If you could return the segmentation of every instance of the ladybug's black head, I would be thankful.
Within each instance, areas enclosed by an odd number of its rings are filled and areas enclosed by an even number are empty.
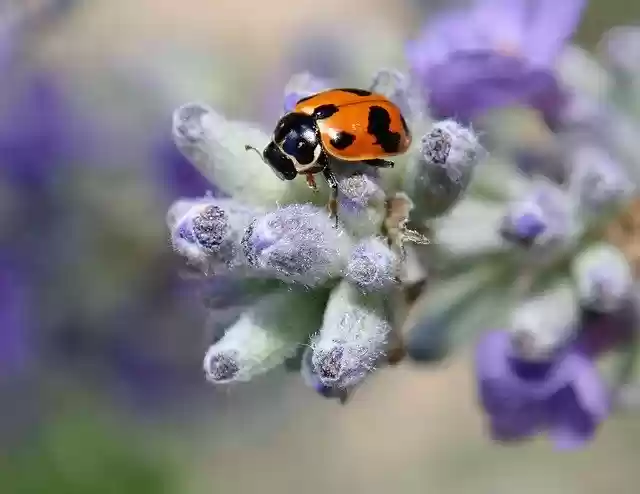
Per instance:
[[[291,180],[301,173],[310,172],[314,173],[318,171],[318,161],[323,152],[314,117],[300,113],[288,113],[281,118],[276,127],[271,141],[261,154],[263,161],[268,164],[279,177],[284,180]],[[258,150],[246,145],[246,149]]]
[[[322,152],[322,147],[315,119],[311,116],[303,113],[298,113],[292,112],[287,114],[282,117],[275,128],[272,140],[284,154],[290,158],[299,174],[317,169],[317,164]]]
[[[298,173],[292,160],[278,148],[278,146],[272,141],[267,146],[262,153],[255,148],[249,146],[245,146],[245,150],[252,150],[257,152],[265,163],[269,165],[276,175],[282,180],[293,180],[298,174]]]

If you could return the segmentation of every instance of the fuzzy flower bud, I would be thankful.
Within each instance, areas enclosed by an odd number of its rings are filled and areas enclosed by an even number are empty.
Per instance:
[[[189,262],[204,267],[210,267],[215,271],[232,271],[241,268],[246,268],[248,265],[240,244],[245,231],[260,210],[249,207],[230,199],[203,198],[198,200],[176,202],[169,211],[168,218],[172,244],[178,253],[186,257]]]
[[[345,278],[353,283],[365,291],[370,292],[389,289],[394,284],[398,273],[399,263],[398,257],[388,246],[386,241],[379,237],[373,237],[360,242],[351,253],[347,266],[345,274]]]
[[[312,362],[313,352],[311,348],[306,348],[303,354],[301,362],[300,373],[305,384],[324,397],[330,399],[338,399],[342,404],[346,403],[348,396],[348,389],[338,386],[331,386],[323,383],[322,381],[314,371]]]
[[[379,232],[386,213],[386,195],[378,177],[370,173],[356,173],[339,179],[338,184],[340,193],[338,197],[341,220],[355,236],[371,236]]]
[[[588,215],[596,215],[607,211],[618,206],[630,197],[634,190],[633,184],[618,163],[602,149],[590,146],[581,146],[574,150],[571,156],[571,166],[570,189],[573,195],[580,205],[582,212]]]
[[[360,382],[367,374],[373,370],[384,349],[391,326],[384,316],[383,299],[377,296],[365,296],[345,279],[332,293],[326,308],[321,332],[310,342],[313,350],[312,363],[313,371],[324,385],[332,387],[348,387]]]
[[[546,360],[558,349],[570,340],[575,334],[579,314],[577,298],[568,279],[567,282],[553,287],[542,294],[525,301],[513,311],[510,325],[513,344],[521,358],[533,361]]]
[[[173,137],[178,148],[199,170],[206,178],[225,194],[247,203],[261,205],[272,204],[278,201],[286,191],[287,185],[276,176],[255,152],[247,152],[246,145],[261,149],[269,142],[269,136],[247,123],[229,121],[209,107],[199,103],[189,103],[177,109],[173,115]]]
[[[405,188],[413,200],[420,215],[424,217],[432,217],[440,215],[449,209],[461,196],[468,186],[472,177],[473,171],[485,154],[484,150],[480,144],[476,135],[469,129],[464,127],[452,120],[445,120],[435,124],[430,131],[422,139],[420,157],[412,163],[407,171]]]
[[[321,293],[304,290],[294,290],[286,289],[265,296],[238,319],[217,342],[210,346],[205,356],[203,365],[206,377],[210,381],[217,384],[239,381],[246,381],[282,363],[286,358],[294,355],[299,344],[319,326],[326,297]]]
[[[500,233],[504,239],[517,245],[526,248],[544,249],[552,251],[563,246],[574,237],[577,227],[574,221],[573,212],[569,198],[561,189],[547,182],[537,182],[533,188],[523,199],[515,201],[510,205],[500,227]]]
[[[345,233],[335,228],[333,222],[325,210],[306,204],[294,204],[280,208],[257,219],[248,227],[242,242],[245,255],[254,268],[267,272],[284,281],[302,283],[313,287],[333,277],[340,275],[345,264],[348,253],[351,247],[349,239]]]
[[[621,251],[609,244],[599,244],[591,247],[575,258],[572,267],[573,275],[579,294],[581,305],[586,308],[600,312],[612,313],[618,310],[630,299],[633,288],[633,277],[629,264]]]

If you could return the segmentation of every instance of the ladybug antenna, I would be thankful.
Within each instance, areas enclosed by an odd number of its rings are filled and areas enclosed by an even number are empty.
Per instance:
[[[258,149],[254,147],[249,145],[245,145],[245,150],[248,151],[253,151],[257,153],[260,157],[263,162],[264,160],[264,158],[262,153]]]

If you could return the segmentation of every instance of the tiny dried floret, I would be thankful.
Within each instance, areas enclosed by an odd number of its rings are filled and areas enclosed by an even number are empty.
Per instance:
[[[217,383],[222,383],[229,382],[235,378],[239,370],[237,360],[233,352],[224,353],[215,351],[213,346],[214,351],[209,350],[205,356],[204,363],[204,369],[207,380]]]
[[[427,161],[435,164],[442,165],[446,163],[451,152],[452,140],[450,135],[446,133],[442,128],[436,128],[422,138],[422,154]]]
[[[229,227],[228,219],[223,209],[215,205],[208,206],[192,220],[192,231],[196,241],[201,245],[203,249],[213,252],[218,249],[227,235]]]

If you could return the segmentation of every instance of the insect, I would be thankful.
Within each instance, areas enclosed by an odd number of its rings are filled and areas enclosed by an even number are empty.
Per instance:
[[[310,188],[317,190],[314,174],[322,173],[331,190],[331,196],[328,207],[332,217],[338,221],[337,212],[338,182],[330,166],[330,158],[346,162],[363,162],[371,166],[384,168],[393,167],[393,162],[385,159],[405,152],[411,144],[412,136],[400,109],[385,96],[360,89],[343,88],[328,90],[299,100],[294,109],[282,117],[277,123],[270,142],[262,152],[250,145],[244,148],[257,152],[265,163],[283,180],[292,180],[304,173]]]

